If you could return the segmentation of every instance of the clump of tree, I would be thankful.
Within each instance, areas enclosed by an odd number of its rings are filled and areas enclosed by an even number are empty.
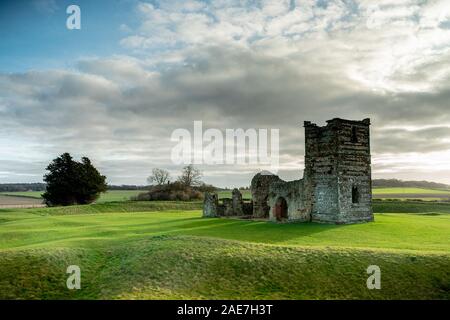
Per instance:
[[[217,188],[214,186],[210,184],[201,183],[201,184],[195,187],[194,188],[199,191],[203,193],[208,192],[213,192],[217,191]]]
[[[161,185],[165,184],[169,182],[170,174],[167,170],[162,169],[158,168],[154,168],[153,170],[152,168],[152,173],[147,179],[148,183],[151,185]]]
[[[148,190],[148,186],[146,185],[108,185],[108,190]]]
[[[201,179],[202,175],[201,171],[196,168],[191,164],[183,168],[181,173],[175,182],[170,182],[170,176],[169,172],[163,169],[156,168],[152,170],[152,173],[147,180],[151,185],[148,192],[140,194],[134,199],[144,201],[149,201],[162,200],[169,201],[174,200],[183,201],[198,200],[202,199],[204,191],[214,191],[216,187],[204,183]]]
[[[100,174],[98,170],[93,166],[89,158],[83,157],[80,162],[74,161],[72,157],[69,153],[65,153],[53,160],[46,169],[50,172],[44,176],[44,180],[47,184],[46,191],[43,195],[44,201],[48,206],[55,206],[60,205],[64,206],[78,204],[88,204],[93,202],[99,197],[101,193],[107,191],[106,177]]]
[[[158,201],[156,200],[165,201],[186,201],[202,199],[202,194],[201,192],[190,187],[187,187],[178,181],[175,182],[159,185],[152,186],[148,192],[139,194],[136,198],[136,200],[145,201]]]
[[[182,184],[188,187],[192,187],[200,185],[202,183],[201,179],[202,175],[201,171],[196,168],[191,164],[189,165],[184,167],[181,174],[178,178],[178,181]]]

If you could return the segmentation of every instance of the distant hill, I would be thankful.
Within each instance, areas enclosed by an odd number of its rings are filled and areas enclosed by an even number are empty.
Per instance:
[[[450,189],[450,185],[440,183],[425,181],[406,181],[395,179],[375,179],[371,182],[373,187],[382,187],[386,188],[399,187],[418,188],[439,189]]]

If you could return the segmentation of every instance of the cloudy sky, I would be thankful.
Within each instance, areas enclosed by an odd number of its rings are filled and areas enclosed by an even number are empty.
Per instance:
[[[378,178],[418,179],[450,183],[450,2],[446,0],[251,0],[84,1],[20,0],[0,3],[0,182],[41,182],[46,163],[66,150],[76,157],[88,155],[112,184],[143,184],[153,167],[167,168],[175,178],[180,167],[171,161],[171,151],[175,144],[170,138],[176,128],[193,130],[193,120],[201,120],[205,129],[248,128],[280,129],[280,176],[285,179],[296,179],[302,176],[304,148],[303,121],[308,120],[323,125],[326,120],[336,117],[355,119],[371,118],[373,177]],[[202,165],[206,182],[222,186],[248,185],[250,177],[260,168],[254,165]],[[81,7],[81,30],[68,30],[66,7],[75,3]]]

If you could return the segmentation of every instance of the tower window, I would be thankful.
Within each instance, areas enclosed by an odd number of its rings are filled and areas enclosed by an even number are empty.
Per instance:
[[[357,187],[355,186],[353,186],[352,189],[352,203],[355,203],[353,204],[359,203],[359,191]]]
[[[356,127],[352,127],[352,131],[351,142],[353,143],[357,143],[358,141],[357,133],[357,129]]]

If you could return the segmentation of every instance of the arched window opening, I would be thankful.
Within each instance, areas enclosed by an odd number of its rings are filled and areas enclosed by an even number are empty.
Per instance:
[[[357,133],[357,129],[356,127],[352,127],[352,133],[351,142],[353,143],[357,143],[358,141]]]
[[[358,188],[355,186],[353,186],[352,189],[352,203],[357,204],[355,203],[359,203],[360,197]]]

